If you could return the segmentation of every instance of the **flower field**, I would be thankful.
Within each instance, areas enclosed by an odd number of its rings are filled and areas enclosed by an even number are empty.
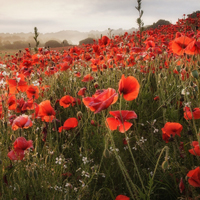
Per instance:
[[[199,73],[200,69],[200,17],[197,13],[197,19],[189,18],[180,19],[175,25],[163,25],[156,29],[151,29],[141,32],[110,37],[104,36],[93,44],[72,47],[68,50],[62,50],[58,51],[45,48],[40,48],[33,50],[28,48],[13,55],[5,55],[1,57],[0,64],[0,190],[0,199],[23,199],[30,200],[43,199],[52,200],[62,199],[71,200],[75,199],[86,200],[128,200],[132,199],[141,200],[160,199],[165,200],[181,199],[195,200],[200,198],[200,95],[199,91],[200,83]]]

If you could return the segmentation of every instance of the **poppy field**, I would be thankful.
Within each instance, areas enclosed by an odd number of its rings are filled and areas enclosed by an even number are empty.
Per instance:
[[[195,200],[200,198],[200,95],[199,91],[200,83],[199,73],[200,67],[200,14],[196,19],[185,17],[174,24],[161,26],[156,29],[110,37],[104,36],[93,44],[72,47],[68,50],[62,50],[58,51],[45,48],[26,49],[13,55],[6,54],[0,58],[0,189],[0,199],[24,199],[28,200],[45,199],[50,200],[62,199],[70,200],[74,199],[87,200],[132,200],[153,200],[158,199],[167,200],[182,199]]]

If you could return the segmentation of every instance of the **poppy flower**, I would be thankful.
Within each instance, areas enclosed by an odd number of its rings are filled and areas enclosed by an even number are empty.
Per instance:
[[[154,97],[154,101],[155,101],[159,100],[159,96],[155,96],[157,97]]]
[[[94,79],[91,75],[92,74],[88,74],[84,76],[82,80],[82,82],[88,82]]]
[[[200,108],[195,108],[191,111],[193,112],[191,112],[189,107],[186,106],[184,109],[184,118],[187,120],[191,120],[193,117],[196,121],[196,119],[200,119]]]
[[[81,88],[78,92],[79,97],[80,96],[84,96],[87,89],[88,88],[85,87]]]
[[[174,122],[167,122],[163,128],[161,129],[163,134],[162,137],[165,142],[168,143],[170,138],[174,137],[176,135],[180,136],[179,137],[181,136],[180,133],[181,132],[183,128],[181,124]]]
[[[33,141],[31,140],[27,141],[24,137],[18,137],[15,141],[13,145],[14,145],[14,150],[10,151],[7,155],[10,159],[11,160],[21,160],[23,159],[25,155],[24,151],[31,148],[33,149]]]
[[[106,89],[100,90],[95,91],[97,92],[91,97],[89,97],[83,98],[83,102],[87,108],[88,107],[92,112],[93,110],[95,114],[98,113],[103,110],[108,108],[111,104],[113,104],[117,101],[118,97],[118,95],[114,89],[110,88]]]
[[[17,105],[16,104],[16,99],[15,95],[11,95],[11,97],[10,95],[7,101],[9,111],[10,110],[15,110]]]
[[[26,91],[27,97],[30,98],[38,99],[39,95],[39,88],[37,86],[31,85],[29,86],[28,87]]]
[[[99,38],[99,44],[101,45],[105,45],[109,44],[110,40],[107,36],[103,36],[100,40]]]
[[[62,132],[63,128],[65,130],[69,130],[78,126],[78,120],[75,118],[71,118],[67,119],[64,123],[63,126],[59,127],[59,132]]]
[[[33,149],[33,141],[31,140],[27,141],[24,137],[18,137],[15,141],[13,145],[14,145],[14,149],[18,149],[16,148],[24,150],[31,148]]]
[[[190,170],[187,175],[187,177],[189,177],[188,181],[190,185],[194,186],[195,187],[200,187],[200,168],[198,167],[193,170]]]
[[[137,98],[139,92],[140,86],[136,78],[135,78],[131,76],[130,76],[126,78],[125,78],[123,74],[119,83],[119,87],[118,92],[119,90],[120,95],[123,94],[124,99],[128,101],[131,101]]]
[[[60,106],[63,106],[65,108],[69,107],[70,105],[73,106],[77,103],[80,105],[81,104],[80,99],[76,98],[73,97],[69,95],[66,95],[62,97],[59,101]]]
[[[60,63],[61,69],[60,67],[60,71],[65,71],[71,67],[69,66],[68,62],[63,62],[65,63]]]
[[[200,54],[200,41],[196,41],[195,38],[193,41],[189,43],[187,47],[185,49],[185,53],[191,55]]]
[[[37,103],[36,104],[33,100],[33,98],[28,99],[26,102],[24,102],[22,109],[22,111],[31,110],[36,110],[34,109],[38,106]]]
[[[13,149],[15,150],[11,150],[7,155],[10,159],[11,160],[22,160],[23,159],[25,155],[24,150],[20,149]]]
[[[28,86],[26,81],[23,80],[23,76],[21,77],[17,77],[14,79],[10,79],[7,81],[9,86],[9,93],[11,94],[15,94],[19,92],[19,91],[24,92],[25,92]]]
[[[42,119],[42,121],[48,122],[52,122],[52,120],[56,118],[55,117],[56,114],[54,110],[51,105],[49,100],[47,100],[42,102],[38,105],[39,109],[37,114],[37,118],[38,117]]]
[[[183,55],[185,52],[186,47],[194,40],[186,36],[181,35],[183,36],[181,36],[176,38],[171,42],[171,48],[173,52],[174,53],[178,55]]]
[[[119,127],[119,131],[122,133],[127,132],[125,131],[129,130],[132,125],[132,123],[128,122],[127,121],[127,120],[132,119],[136,119],[137,117],[136,113],[133,111],[122,110],[121,112],[119,111],[110,111],[109,113],[113,116],[115,117],[113,118],[107,118],[106,121],[107,124],[111,131],[112,130],[117,130]]]
[[[28,128],[32,126],[33,124],[29,117],[26,115],[23,115],[16,117],[13,122],[12,124],[12,128],[14,131],[18,129],[19,128],[27,129]]]
[[[130,198],[126,196],[122,195],[118,195],[115,200],[130,200]]]
[[[74,76],[79,77],[81,77],[81,73],[80,72],[76,72],[75,71]]]
[[[200,156],[200,150],[198,141],[193,141],[192,144],[193,148],[189,150],[190,153],[194,155]]]

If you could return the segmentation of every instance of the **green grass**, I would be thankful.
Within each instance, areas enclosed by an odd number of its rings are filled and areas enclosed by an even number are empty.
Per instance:
[[[199,188],[194,188],[190,186],[185,178],[189,170],[199,165],[199,158],[192,155],[188,152],[191,141],[197,140],[196,136],[199,131],[200,125],[199,120],[189,122],[183,118],[183,107],[179,107],[177,103],[182,97],[181,92],[186,87],[191,94],[184,96],[184,104],[190,101],[193,108],[199,106],[199,90],[195,91],[192,82],[199,88],[199,80],[190,75],[185,81],[181,81],[181,75],[174,74],[175,62],[167,60],[170,67],[159,69],[161,60],[157,58],[147,64],[156,68],[155,73],[150,69],[149,73],[141,73],[140,68],[145,62],[138,63],[132,67],[124,68],[105,69],[101,72],[92,72],[90,66],[84,67],[80,63],[75,63],[72,71],[68,70],[48,77],[41,71],[42,85],[50,85],[50,89],[36,100],[38,104],[45,100],[50,100],[52,106],[56,111],[57,120],[50,123],[43,122],[39,119],[35,119],[31,128],[13,131],[8,123],[8,111],[0,122],[0,161],[0,174],[1,178],[0,187],[1,199],[66,199],[70,200],[75,199],[89,200],[115,199],[118,194],[128,195],[131,199],[160,199],[164,200],[193,197],[199,194]],[[66,95],[82,99],[77,93],[81,87],[87,87],[86,96],[92,96],[95,92],[94,82],[98,82],[100,89],[114,88],[118,92],[118,84],[123,73],[127,76],[134,76],[140,84],[140,91],[137,99],[128,102],[122,98],[121,104],[119,100],[107,109],[96,114],[86,108],[84,104],[63,108],[55,101]],[[129,121],[134,124],[125,134],[115,131],[111,131],[106,127],[105,120],[109,116],[109,111],[120,110],[120,105],[122,110],[134,110],[139,118]],[[21,161],[10,161],[6,154],[13,148],[13,143],[18,136],[22,136],[29,140],[33,140],[34,151],[27,151],[25,158]],[[165,143],[162,138],[162,129],[166,122],[177,122],[183,125],[183,130],[180,137],[176,136],[173,142]],[[64,121],[71,117],[76,117],[81,116],[78,127],[68,131],[58,132],[57,128],[63,125]],[[95,80],[85,83],[81,82],[82,76],[91,73]],[[179,190],[179,183],[182,176],[186,189],[182,195]],[[179,145],[182,141],[184,145],[184,158],[180,157]],[[43,135],[42,130],[47,127],[47,135],[46,142],[42,141]],[[81,79],[73,76],[74,71],[80,71],[82,75]],[[164,170],[162,164],[167,157],[169,165]],[[35,72],[30,81],[37,80],[39,75]],[[128,139],[128,145],[123,145],[123,139]],[[97,126],[91,125],[91,120],[95,120]],[[154,101],[154,96],[159,96],[160,100]],[[188,135],[188,130],[192,130],[193,135]],[[22,97],[22,93],[18,93],[18,98]],[[199,70],[199,64],[194,67]],[[1,94],[6,93],[1,88]],[[192,66],[188,70],[193,71]],[[165,151],[168,146],[169,152]],[[27,114],[32,114],[29,110]],[[11,111],[10,115],[15,112]],[[199,60],[199,56],[195,59]]]

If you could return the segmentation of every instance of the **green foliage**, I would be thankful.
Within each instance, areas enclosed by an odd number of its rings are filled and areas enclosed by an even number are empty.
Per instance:
[[[140,39],[139,37],[140,40],[139,42],[140,44],[141,47],[141,37],[143,29],[144,24],[142,20],[143,12],[143,10],[141,10],[141,6],[142,0],[137,0],[138,6],[134,7],[136,8],[137,11],[138,9],[139,15],[139,16],[136,21],[137,22],[140,33]]]
[[[34,37],[33,37],[35,41],[35,49],[34,47],[35,52],[38,52],[38,47],[40,43],[38,40],[39,33],[38,32],[38,31],[36,26],[34,29]]]

